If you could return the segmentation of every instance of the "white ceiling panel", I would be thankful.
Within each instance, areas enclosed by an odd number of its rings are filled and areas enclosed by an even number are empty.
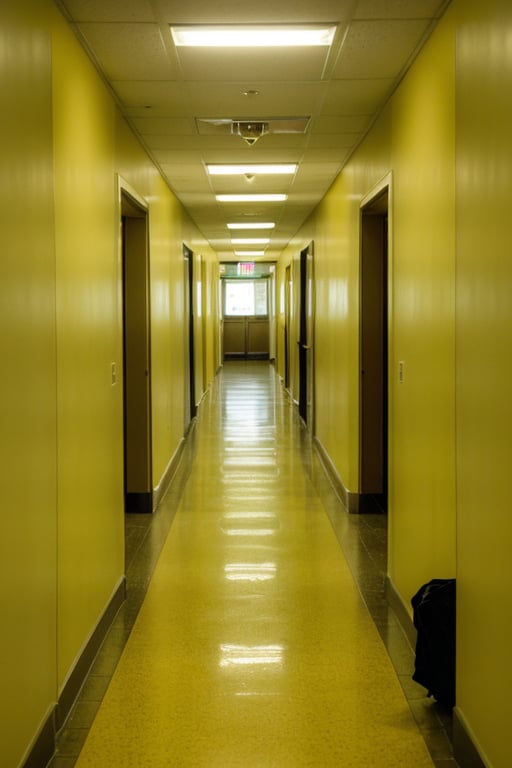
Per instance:
[[[192,150],[201,151],[201,141],[199,136],[188,135],[184,136],[183,135],[153,134],[146,134],[141,131],[140,134],[144,139],[146,146],[155,151],[161,150],[178,151],[188,151]]]
[[[333,72],[333,78],[395,78],[400,74],[419,45],[430,23],[427,18],[417,20],[398,20],[356,21],[351,24]]]
[[[190,115],[190,109],[188,105],[186,89],[184,83],[169,81],[152,81],[143,80],[139,81],[112,81],[111,85],[124,106],[128,108],[136,108],[139,114],[148,114],[148,109],[160,109],[160,116],[185,118]]]
[[[248,49],[242,48],[219,49],[215,48],[191,48],[185,47],[179,49],[178,54],[183,78],[188,81],[210,81],[239,82],[243,80],[256,80],[264,82],[273,82],[277,78],[282,81],[296,81],[298,71],[302,81],[320,80],[325,66],[328,49],[324,47],[290,48],[275,48],[271,57],[265,48]]]
[[[320,113],[331,115],[374,115],[384,103],[395,85],[395,80],[388,79],[344,80],[333,80],[328,84],[325,99]]]
[[[103,71],[109,80],[170,80],[179,78],[179,66],[174,52],[168,52],[165,48],[158,24],[109,23],[107,24],[83,23],[78,25],[78,30],[95,56]]]
[[[396,19],[433,18],[437,17],[438,13],[443,10],[446,4],[438,2],[440,0],[358,0],[354,11],[353,18],[358,19]]]
[[[197,118],[224,117],[253,119],[260,117],[309,115],[317,111],[327,85],[320,81],[305,81],[301,79],[293,82],[273,81],[274,82],[246,81],[228,83],[217,83],[214,88],[211,82],[201,82],[187,83],[189,100],[188,109],[193,111]],[[245,97],[245,91],[257,91],[259,95],[251,98]]]
[[[152,5],[150,0],[66,0],[62,4],[75,22],[150,22],[156,20]]]
[[[368,128],[370,117],[367,115],[345,115],[337,116],[323,115],[317,117],[312,121],[311,130],[312,134],[350,133],[359,135]]]
[[[139,117],[132,120],[134,127],[142,134],[146,136],[153,135],[180,136],[197,135],[195,120],[188,118],[168,118],[146,117]]]
[[[329,148],[349,148],[353,146],[361,139],[362,133],[330,133],[326,134],[315,134],[310,137],[308,145],[308,149],[322,148],[326,149]]]
[[[335,21],[348,18],[353,11],[354,0],[318,0],[314,4],[309,0],[299,0],[277,3],[273,0],[261,0],[257,3],[242,3],[238,0],[197,0],[187,3],[182,0],[155,0],[155,6],[159,11],[159,15],[169,23],[180,24],[202,23],[207,24],[234,23],[280,23],[326,21]]]
[[[116,95],[119,107],[198,228],[222,258],[235,259],[226,221],[276,221],[264,259],[276,258],[317,205],[382,108],[450,0],[315,0],[282,0],[261,0],[256,4],[230,0],[86,0],[55,0]],[[242,24],[255,23],[298,24],[306,22],[336,23],[337,31],[331,48],[226,50],[175,48],[168,24]],[[205,128],[196,118],[269,122],[273,129],[275,118],[309,118],[299,133],[269,133],[250,146],[239,136],[230,134],[229,124]],[[204,169],[206,163],[299,163],[295,177],[256,177],[251,183],[244,177],[209,177]],[[215,192],[261,192],[286,192],[289,196],[285,203],[219,204]]]

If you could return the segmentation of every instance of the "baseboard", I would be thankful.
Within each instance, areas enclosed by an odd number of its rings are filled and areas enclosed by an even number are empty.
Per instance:
[[[411,616],[403,602],[401,597],[388,576],[386,576],[385,585],[385,596],[388,603],[394,612],[400,625],[406,636],[412,649],[415,650],[416,645],[417,633]]]
[[[313,444],[319,456],[321,463],[335,491],[349,513],[354,514],[358,514],[362,511],[360,501],[360,494],[349,492],[345,487],[329,455],[316,436],[313,439]]]
[[[126,597],[126,580],[123,576],[90,638],[79,657],[61,692],[55,711],[55,726],[57,732],[62,728],[87,677],[88,673],[114,619]]]
[[[483,760],[478,750],[462,715],[457,706],[453,710],[453,744],[454,756],[458,763],[463,768],[488,768],[489,764]]]
[[[90,638],[79,657],[63,688],[58,701],[45,720],[21,768],[41,768],[48,764],[55,752],[57,734],[65,723],[84,683],[94,660],[118,611],[126,597],[126,581],[124,576],[115,591]]]
[[[125,511],[128,513],[151,513],[153,510],[153,494],[151,490],[147,492],[127,492],[125,495]]]
[[[55,724],[55,711],[53,707],[50,713],[45,719],[40,731],[31,748],[25,760],[22,764],[22,768],[41,768],[49,763],[55,751],[55,737],[56,733]]]
[[[156,510],[167,491],[180,462],[186,441],[186,437],[183,437],[180,442],[174,454],[171,458],[166,467],[158,485],[153,491],[152,498],[152,512],[156,511]],[[192,420],[190,428],[191,429],[196,420]]]

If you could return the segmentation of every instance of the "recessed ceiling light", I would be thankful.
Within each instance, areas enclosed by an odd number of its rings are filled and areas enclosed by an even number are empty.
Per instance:
[[[289,26],[275,25],[211,25],[169,26],[176,46],[223,47],[278,47],[301,46],[329,46],[332,42],[336,27],[335,25],[323,24],[325,25],[293,25]]]
[[[233,238],[230,242],[234,245],[257,245],[268,244],[271,240],[268,238]]]
[[[290,175],[295,173],[297,169],[297,164],[232,164],[222,165],[208,164],[206,167],[210,175],[242,175],[246,174],[259,175]]]
[[[220,202],[281,202],[287,199],[287,194],[218,194],[215,199]]]
[[[271,229],[275,228],[275,223],[271,222],[249,222],[247,223],[228,223],[227,228],[232,230],[239,229],[245,230],[246,229]]]
[[[265,252],[262,250],[247,250],[241,251],[235,250],[234,252],[236,256],[242,257],[246,257],[251,256],[251,257],[260,256],[264,256]]]

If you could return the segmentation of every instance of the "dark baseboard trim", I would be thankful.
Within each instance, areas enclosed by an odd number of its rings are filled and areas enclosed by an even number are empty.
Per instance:
[[[178,467],[184,448],[186,440],[186,436],[181,439],[181,440],[174,454],[171,458],[166,467],[158,485],[153,491],[152,498],[152,512],[155,512],[166,493]],[[194,425],[195,420],[192,420],[187,431],[187,436]]]
[[[132,492],[127,492],[125,495],[125,509],[126,513],[151,513],[153,510],[153,495],[152,491],[138,493]]]
[[[80,656],[63,689],[56,705],[46,719],[23,764],[23,768],[41,768],[48,764],[55,752],[57,734],[63,726],[86,679],[93,662],[119,609],[126,598],[126,581],[123,577]]]
[[[55,736],[56,732],[55,725],[55,710],[53,709],[46,719],[30,751],[23,764],[23,768],[40,768],[48,764],[55,752]]]
[[[319,456],[322,465],[335,491],[349,513],[358,515],[361,511],[360,504],[360,494],[349,492],[345,487],[329,455],[316,436],[313,439],[313,444]]]
[[[453,710],[453,743],[454,757],[462,768],[486,768],[486,764],[481,757],[479,752],[460,712],[456,706]]]
[[[126,578],[123,577],[113,595],[90,638],[82,652],[60,695],[55,711],[55,726],[57,732],[62,728],[85,681],[89,671],[115,617],[126,597]]]
[[[415,650],[416,645],[417,633],[411,617],[398,592],[389,577],[390,576],[386,576],[385,585],[385,596],[388,603],[393,610],[401,627],[407,638],[412,649]]]
[[[452,711],[452,738],[454,757],[461,768],[487,768],[482,759],[460,712],[456,706]],[[400,596],[388,576],[385,583],[385,595],[388,603],[393,610],[401,627],[405,634],[414,652],[417,634],[413,621]]]

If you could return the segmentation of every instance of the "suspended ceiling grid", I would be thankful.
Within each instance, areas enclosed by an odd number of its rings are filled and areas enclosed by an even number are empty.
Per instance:
[[[257,3],[226,0],[56,0],[113,93],[126,118],[171,187],[221,261],[238,260],[226,222],[272,221],[277,223],[262,259],[275,260],[322,198],[402,78],[448,5],[447,0],[286,0],[261,0]],[[267,49],[176,48],[171,35],[169,24],[293,24],[302,23],[336,23],[336,33],[331,47]],[[262,136],[252,147],[225,128],[202,120],[290,118],[310,117],[304,133],[273,133]],[[206,170],[207,163],[282,163],[298,163],[294,176],[257,176],[249,181],[245,176],[211,177]],[[281,203],[219,203],[214,196],[220,193],[286,193],[289,199]],[[236,233],[238,237],[255,233],[243,230]]]

